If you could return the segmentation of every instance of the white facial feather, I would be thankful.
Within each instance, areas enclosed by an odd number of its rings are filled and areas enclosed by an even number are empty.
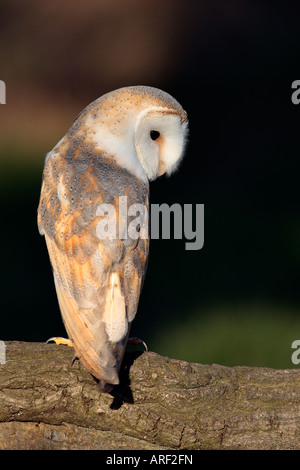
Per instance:
[[[169,122],[169,128],[162,132],[164,143],[162,147],[161,158],[165,164],[167,169],[166,171],[168,175],[169,175],[177,169],[183,157],[187,138],[188,125],[187,121],[181,124],[179,117],[170,115],[171,116],[166,116],[165,120]]]
[[[142,165],[145,169],[149,180],[153,180],[165,172],[169,175],[177,168],[183,156],[187,133],[187,121],[183,123],[178,115],[170,112],[167,108],[151,107],[140,114],[137,120],[135,140],[136,150]],[[159,137],[154,142],[151,138],[151,131],[155,131],[159,133]],[[162,172],[159,171],[161,166],[166,169]]]
[[[149,180],[153,180],[165,172],[169,175],[176,169],[183,155],[187,133],[187,121],[182,122],[182,118],[172,109],[156,106],[150,106],[137,113],[131,112],[126,115],[126,113],[120,121],[108,122],[103,121],[101,124],[90,115],[86,120],[86,127],[89,129],[87,137],[95,143],[97,148],[111,156],[121,168],[124,168],[143,181]],[[155,131],[159,133],[159,137],[156,141],[151,139],[151,131]]]
[[[95,142],[98,149],[110,155],[112,155],[119,166],[126,169],[132,174],[143,181],[147,181],[147,175],[139,160],[134,147],[133,136],[130,126],[123,132],[118,135],[112,133],[107,126],[98,126],[91,117],[88,117],[86,123],[89,128],[94,130],[90,138]]]

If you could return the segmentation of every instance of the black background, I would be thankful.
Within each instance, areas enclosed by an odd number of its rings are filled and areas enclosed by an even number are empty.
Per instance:
[[[298,7],[292,2],[271,3],[254,1],[205,2],[128,2],[126,11],[116,1],[115,12],[98,9],[96,2],[88,0],[80,13],[67,2],[54,2],[46,8],[31,0],[23,11],[17,2],[2,1],[1,27],[0,78],[7,83],[7,104],[0,107],[1,215],[1,311],[0,338],[6,340],[45,341],[49,336],[65,334],[58,307],[46,246],[37,229],[36,218],[44,156],[66,132],[76,114],[90,102],[111,89],[132,84],[145,84],[164,89],[175,97],[188,112],[190,129],[187,153],[179,171],[169,179],[164,177],[151,184],[151,203],[205,204],[205,244],[201,251],[185,251],[184,240],[152,240],[149,267],[133,332],[144,339],[152,350],[189,360],[240,364],[294,367],[290,360],[292,341],[300,336],[299,292],[300,232],[299,209],[299,139],[300,107],[291,103],[292,82],[299,78],[300,40]],[[197,331],[207,332],[207,343],[203,343]]]

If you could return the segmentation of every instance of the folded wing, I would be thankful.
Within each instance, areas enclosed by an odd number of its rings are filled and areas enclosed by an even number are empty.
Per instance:
[[[138,239],[122,238],[119,228],[120,219],[127,228],[126,214],[120,212],[119,197],[126,195],[128,203],[137,202],[148,206],[148,187],[127,172],[118,173],[117,183],[115,176],[116,168],[99,155],[95,159],[93,153],[89,157],[77,153],[72,160],[65,157],[69,152],[63,151],[49,156],[45,165],[43,182],[38,213],[38,223],[40,232],[45,235],[48,250],[53,270],[56,289],[61,312],[67,332],[81,361],[94,376],[108,383],[115,384],[119,382],[118,373],[127,340],[131,322],[135,316],[146,268],[148,253],[148,221],[146,212],[140,227],[140,233]],[[110,226],[116,225],[116,237],[101,239],[97,233],[97,226],[104,218]],[[98,208],[100,204],[109,204],[115,209],[104,216],[100,214]]]

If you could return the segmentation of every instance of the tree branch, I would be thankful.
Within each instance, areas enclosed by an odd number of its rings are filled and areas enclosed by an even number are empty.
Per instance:
[[[299,449],[300,409],[300,370],[277,370],[265,368],[235,367],[230,368],[217,365],[194,364],[162,357],[154,353],[126,353],[121,373],[121,385],[115,388],[111,395],[99,393],[96,382],[78,361],[71,365],[74,351],[70,348],[53,344],[6,342],[6,364],[0,365],[0,449],[149,449],[153,450],[164,449]]]

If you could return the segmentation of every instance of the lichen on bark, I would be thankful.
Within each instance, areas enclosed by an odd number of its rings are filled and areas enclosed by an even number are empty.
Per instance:
[[[170,359],[151,352],[132,352],[125,355],[121,372],[121,383],[109,394],[100,394],[95,380],[77,360],[72,366],[73,351],[67,347],[40,343],[6,342],[6,363],[0,365],[0,449],[104,449],[108,450],[129,449],[299,449],[300,415],[300,370],[278,370],[266,368],[240,367],[226,367],[219,365],[205,365]]]

